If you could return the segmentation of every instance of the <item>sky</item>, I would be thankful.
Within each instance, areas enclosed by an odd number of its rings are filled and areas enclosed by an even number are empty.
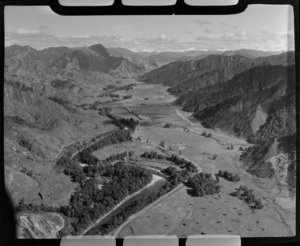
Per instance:
[[[292,6],[287,5],[250,5],[243,13],[232,15],[223,15],[215,16],[211,15],[201,16],[192,15],[146,16],[62,16],[55,13],[47,6],[5,6],[5,45],[9,46],[14,44],[27,45],[37,49],[59,46],[77,47],[100,43],[106,47],[120,47],[129,49],[133,51],[158,51],[217,50],[223,51],[227,50],[252,49],[270,51],[279,51],[294,50],[294,18]]]

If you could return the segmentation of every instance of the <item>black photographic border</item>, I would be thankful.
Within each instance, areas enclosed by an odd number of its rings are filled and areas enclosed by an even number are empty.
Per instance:
[[[300,125],[299,117],[300,113],[299,106],[299,95],[300,79],[299,54],[299,0],[239,0],[238,4],[227,6],[193,6],[185,4],[183,0],[178,0],[174,5],[168,6],[127,6],[122,4],[121,0],[115,0],[111,6],[88,6],[84,7],[80,6],[63,6],[59,4],[59,0],[1,0],[0,5],[1,10],[0,17],[0,68],[0,74],[2,86],[1,91],[1,107],[3,111],[4,85],[4,37],[5,33],[4,24],[4,10],[6,6],[49,6],[56,13],[62,15],[154,15],[229,15],[243,12],[250,5],[260,4],[267,5],[289,5],[293,6],[294,16],[295,58],[296,74],[296,86],[295,90],[296,94],[296,108],[297,112],[296,121],[297,125],[296,138],[296,147],[297,151],[296,162],[297,166],[299,166],[299,160],[298,156],[300,139],[298,130]],[[0,237],[0,245],[60,245],[61,239],[5,239],[8,235],[9,222],[5,220],[5,213],[7,208],[3,206],[2,199],[5,192],[4,175],[4,148],[2,141],[0,153],[2,166],[0,173],[1,185],[0,204],[1,208],[0,213],[1,232]],[[242,237],[241,242],[242,246],[271,245],[279,245],[287,243],[295,245],[300,242],[299,227],[299,197],[297,193],[296,198],[296,236],[292,237],[260,237],[256,238],[250,237]],[[1,123],[1,136],[4,140],[4,132],[3,134],[4,122],[3,112],[2,110]],[[299,167],[297,168],[296,192],[300,191],[299,184]],[[179,238],[178,245],[185,245],[186,239]],[[124,239],[115,239],[117,246],[123,244]]]

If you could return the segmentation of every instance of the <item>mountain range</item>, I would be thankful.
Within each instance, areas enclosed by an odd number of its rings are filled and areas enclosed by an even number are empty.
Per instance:
[[[135,52],[122,48],[107,48],[100,44],[85,47],[54,47],[38,50],[28,46],[15,45],[5,48],[4,105],[4,137],[5,183],[14,205],[21,201],[27,204],[43,205],[55,208],[69,204],[71,195],[79,188],[69,176],[57,171],[55,161],[59,155],[71,150],[65,146],[80,147],[92,139],[117,127],[109,123],[105,113],[107,105],[114,105],[115,97],[119,97],[118,93],[111,93],[134,87],[136,80],[151,84],[161,84],[169,87],[168,92],[176,96],[174,103],[185,111],[191,112],[192,116],[205,127],[223,131],[247,140],[252,146],[234,152],[239,153],[241,162],[247,171],[260,178],[275,178],[284,185],[295,187],[296,181],[296,102],[295,52],[271,52],[252,50],[221,51],[151,52]],[[40,233],[46,228],[45,235],[54,234],[61,229],[60,224],[47,219],[41,221],[38,215],[27,220],[23,217],[20,235],[26,235],[28,226],[34,231]],[[35,230],[33,224],[41,229]]]
[[[289,156],[288,164],[282,160],[281,165],[291,167],[295,161],[294,155],[295,151],[295,146],[291,148],[285,147],[286,143],[294,142],[296,130],[296,109],[295,92],[296,88],[295,67],[295,52],[287,52],[280,54],[268,56],[253,57],[227,52],[226,54],[210,55],[198,60],[184,60],[172,62],[157,69],[151,71],[139,77],[139,80],[148,83],[159,83],[170,87],[168,91],[177,96],[176,104],[186,111],[192,112],[194,117],[200,121],[204,127],[220,129],[240,137],[247,138],[248,142],[253,143],[254,146],[246,150],[241,157],[248,169],[254,174],[260,177],[268,177],[273,175],[272,171],[278,163],[272,159],[273,166],[265,164],[270,156],[269,149],[276,149],[271,156],[276,156],[283,152]],[[290,176],[291,183],[295,184],[295,176]]]
[[[68,70],[74,72],[79,70],[96,72],[108,74],[113,77],[136,77],[161,66],[177,60],[199,60],[213,54],[221,54],[225,56],[239,55],[243,55],[247,57],[256,57],[265,56],[269,54],[274,54],[274,52],[259,51],[255,50],[219,51],[197,51],[195,50],[179,52],[172,51],[160,52],[134,52],[124,48],[105,48],[101,43],[87,47],[77,47],[73,48],[63,47],[52,47],[41,50],[37,50],[29,46],[13,45],[5,48],[5,60],[6,68],[9,68],[12,73],[26,73],[31,72],[31,75],[42,77],[46,73],[51,73],[51,71],[59,72],[58,69]]]
[[[283,147],[288,139],[293,139],[296,129],[295,96],[295,52],[287,52],[283,53],[248,50],[224,51],[148,52],[135,52],[122,48],[105,48],[101,43],[87,47],[70,48],[66,47],[55,47],[39,50],[26,46],[13,45],[5,49],[5,79],[4,102],[5,120],[11,124],[17,124],[22,121],[24,126],[36,129],[33,134],[37,136],[40,129],[46,129],[50,131],[58,127],[72,127],[64,133],[75,130],[79,120],[68,121],[76,110],[75,105],[87,102],[106,86],[116,82],[120,78],[134,78],[147,83],[158,83],[169,87],[168,91],[177,96],[176,104],[186,111],[192,112],[194,117],[200,121],[204,127],[217,128],[246,139],[254,144],[253,148],[246,151],[242,158],[249,168],[260,161],[264,160],[264,155],[260,151],[264,145],[268,149],[273,145],[275,140]],[[46,150],[37,145],[36,152],[41,153]],[[284,150],[289,153],[294,152],[287,148]]]

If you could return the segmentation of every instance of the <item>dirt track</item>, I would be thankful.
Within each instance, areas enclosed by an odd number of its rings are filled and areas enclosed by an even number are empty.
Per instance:
[[[111,233],[113,233],[113,237],[117,238],[119,234],[123,229],[125,227],[130,223],[136,219],[141,215],[151,208],[155,205],[161,202],[168,197],[179,190],[185,186],[181,183],[180,184],[169,192],[158,199],[141,210],[137,213],[131,216],[121,225],[115,230],[116,231]]]

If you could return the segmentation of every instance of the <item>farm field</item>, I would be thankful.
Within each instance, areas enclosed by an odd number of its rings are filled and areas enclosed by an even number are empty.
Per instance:
[[[188,112],[183,112],[168,102],[173,99],[164,101],[165,105],[157,107],[158,99],[153,90],[152,98],[147,84],[145,88],[150,99],[143,105],[138,105],[137,100],[132,100],[125,105],[130,109],[137,112],[140,117],[144,118],[147,122],[142,122],[135,133],[135,137],[140,137],[143,144],[148,140],[147,147],[152,145],[156,152],[155,146],[164,141],[167,148],[198,164],[204,172],[215,174],[221,169],[240,174],[241,180],[237,184],[221,179],[221,190],[220,197],[192,197],[186,192],[188,188],[184,187],[151,208],[124,227],[117,237],[133,235],[167,234],[171,235],[184,236],[195,234],[237,234],[243,236],[288,236],[287,231],[275,210],[273,200],[276,201],[277,207],[286,219],[291,230],[295,233],[295,222],[293,218],[295,211],[295,206],[289,201],[294,201],[293,195],[288,192],[284,187],[278,188],[272,180],[255,178],[244,170],[238,156],[242,153],[238,148],[251,146],[243,139],[239,139],[219,130],[206,129],[192,119]],[[241,185],[246,185],[254,190],[254,193],[264,198],[265,207],[261,210],[254,211],[244,202],[228,194]],[[115,106],[114,110],[119,110],[118,114],[130,117],[122,105]],[[203,131],[211,133],[212,137],[200,136]],[[170,123],[172,127],[164,128],[165,123]],[[142,91],[143,85],[139,85],[138,91]],[[143,160],[136,163],[146,165]],[[233,149],[227,149],[232,143]],[[169,96],[165,91],[165,99]],[[215,154],[216,158],[211,157]]]
[[[117,237],[123,237],[131,235],[149,235],[153,234],[172,235],[176,235],[180,237],[187,237],[188,235],[223,234],[227,234],[246,236],[262,236],[266,235],[273,236],[286,236],[286,232],[284,227],[272,209],[267,207],[264,210],[253,213],[248,207],[248,205],[236,198],[230,196],[224,192],[221,193],[220,198],[216,197],[204,197],[198,198],[188,195],[186,186],[150,209],[126,226]]]

